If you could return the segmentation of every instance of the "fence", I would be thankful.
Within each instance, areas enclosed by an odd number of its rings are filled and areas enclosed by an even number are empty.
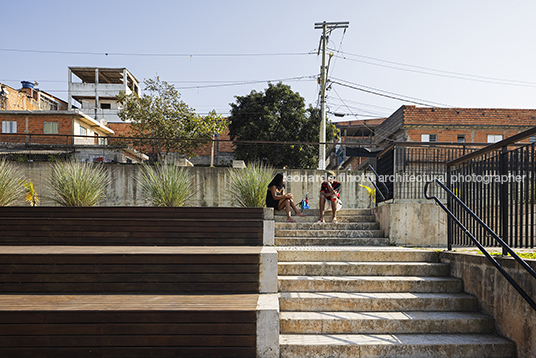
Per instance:
[[[377,202],[393,199],[425,200],[423,192],[423,188],[427,181],[437,178],[446,182],[447,170],[447,162],[478,150],[488,144],[480,143],[436,143],[398,142],[393,144],[377,156],[377,172],[388,188],[390,194],[383,199],[378,194]],[[444,200],[446,199],[445,193],[434,188],[430,188],[430,194]]]
[[[447,186],[474,212],[512,248],[534,248],[536,243],[535,236],[536,215],[535,211],[536,197],[536,177],[535,173],[536,155],[536,143],[529,144],[515,148],[511,146],[516,142],[528,138],[536,133],[535,128],[502,141],[469,155],[450,161],[447,165],[448,171]],[[498,244],[466,213],[456,204],[452,200],[448,200],[448,205],[451,210],[483,246],[494,247]],[[464,232],[456,226],[449,222],[449,245],[460,246],[472,246]]]

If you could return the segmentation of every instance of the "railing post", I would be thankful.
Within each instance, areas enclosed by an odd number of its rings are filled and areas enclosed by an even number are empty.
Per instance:
[[[453,224],[452,220],[448,215],[447,220],[447,233],[448,247],[448,251],[452,251],[453,231]],[[452,190],[451,183],[451,179],[450,172],[451,174],[451,169],[448,165],[447,168],[447,172],[446,170],[447,178],[447,187],[451,190]],[[447,194],[447,207],[451,212],[452,210],[452,201],[451,197]]]
[[[508,238],[509,229],[508,231],[508,208],[509,204],[508,199],[508,182],[502,179],[508,176],[508,152],[507,147],[502,147],[501,153],[499,157],[499,162],[500,186],[499,204],[500,212],[500,235],[503,241],[510,245],[510,241]],[[507,252],[503,246],[502,251],[503,256],[507,256]]]

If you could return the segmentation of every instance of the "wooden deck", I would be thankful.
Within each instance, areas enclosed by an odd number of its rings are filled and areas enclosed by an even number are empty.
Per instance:
[[[118,245],[219,246],[262,246],[263,234],[263,210],[258,208],[244,210],[243,208],[164,208],[142,207],[95,207],[73,208],[51,207],[23,208],[19,207],[0,207],[0,245]]]
[[[258,293],[259,285],[259,263],[260,247],[138,247],[30,246],[0,247],[0,293],[158,293],[178,294],[183,293]]]
[[[0,208],[0,357],[54,357],[256,357],[256,312],[259,288],[259,266],[262,241],[263,210],[236,210],[227,208],[148,208]]]

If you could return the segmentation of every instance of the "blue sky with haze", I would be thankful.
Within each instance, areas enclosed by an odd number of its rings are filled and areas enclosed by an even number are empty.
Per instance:
[[[263,91],[267,80],[282,80],[305,97],[307,104],[316,104],[319,90],[315,77],[320,73],[320,57],[316,55],[321,31],[314,29],[314,23],[324,21],[350,21],[346,34],[340,29],[333,31],[328,45],[334,53],[328,77],[349,87],[334,82],[328,94],[328,111],[348,114],[343,118],[329,117],[336,120],[363,119],[387,116],[402,105],[418,103],[441,106],[492,108],[536,108],[535,38],[536,30],[533,17],[536,12],[536,1],[459,0],[441,1],[420,0],[336,1],[297,0],[249,1],[228,0],[210,1],[112,1],[40,1],[28,0],[4,2],[0,14],[3,33],[0,49],[0,82],[19,89],[21,80],[39,81],[39,88],[67,99],[67,67],[72,66],[107,67],[127,67],[140,81],[157,75],[178,87],[184,101],[203,114],[213,109],[226,115],[235,95],[246,95],[252,90]]]

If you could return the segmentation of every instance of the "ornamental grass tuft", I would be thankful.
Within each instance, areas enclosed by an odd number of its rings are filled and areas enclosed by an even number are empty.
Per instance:
[[[23,181],[23,176],[22,171],[9,162],[4,159],[0,159],[0,206],[7,206],[11,205],[22,195],[24,190],[21,184]]]
[[[266,198],[267,188],[272,179],[273,171],[273,167],[256,162],[247,166],[247,168],[241,169],[230,169],[230,194],[233,202],[242,207],[266,207]]]
[[[141,196],[153,206],[164,207],[176,207],[183,206],[186,202],[195,192],[192,188],[189,176],[187,171],[180,167],[172,165],[156,165],[152,167],[148,165],[144,165],[139,177],[137,180],[141,188]]]
[[[74,161],[60,162],[54,164],[48,181],[53,191],[53,195],[52,200],[62,206],[73,207],[78,207],[95,206],[105,199],[106,190],[110,180],[105,170],[102,165],[78,162]]]

